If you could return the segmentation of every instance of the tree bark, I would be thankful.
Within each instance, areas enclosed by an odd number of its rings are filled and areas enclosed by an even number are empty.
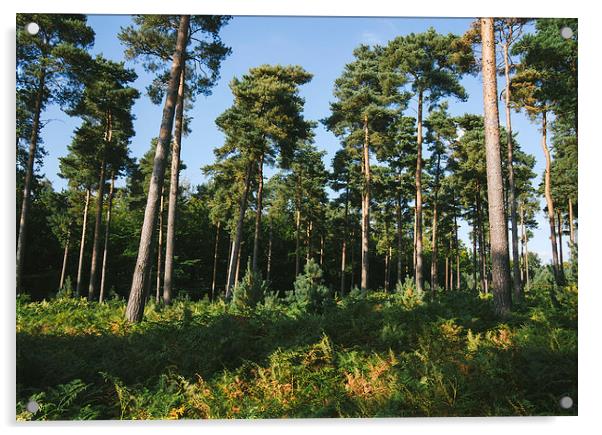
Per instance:
[[[562,214],[560,210],[557,210],[558,221],[557,226],[558,224],[558,235],[559,257],[559,266],[561,270],[564,270],[563,252],[562,237],[562,231],[563,225],[562,218]]]
[[[478,231],[476,221],[476,216],[473,220],[473,235],[472,239],[473,249],[473,291],[477,291],[477,247]]]
[[[397,194],[396,203],[397,201],[396,207],[397,229],[397,283],[400,283],[402,279],[402,236],[403,232],[402,225],[401,200],[400,196]]]
[[[217,221],[216,232],[214,251],[214,260],[212,276],[211,299],[213,301],[215,297],[216,277],[217,267],[218,255],[219,241],[220,233],[221,221]],[[165,290],[165,283],[164,285],[164,292]]]
[[[454,208],[454,243],[456,262],[456,290],[460,290],[461,281],[460,266],[460,261],[459,244],[458,233],[457,214]]]
[[[530,287],[529,266],[528,257],[528,240],[524,222],[524,209],[521,204],[521,221],[522,233],[523,243],[525,254],[524,258],[525,268],[525,276],[526,290],[528,291]]]
[[[171,302],[173,290],[173,267],[175,251],[175,228],[177,216],[177,204],[179,185],[180,159],[182,134],[183,130],[183,116],[185,101],[185,73],[186,67],[184,58],[182,65],[179,80],[175,111],[175,115],[174,138],[171,153],[171,164],[167,224],[166,235],[165,266],[163,288],[163,303],[168,306]]]
[[[390,257],[390,246],[385,253],[385,257],[384,286],[384,292],[386,293],[388,292],[389,284],[389,277]]]
[[[551,158],[549,150],[547,146],[547,115],[544,110],[542,113],[542,146],[546,161],[544,180],[544,195],[546,200],[550,230],[550,237],[552,248],[552,262],[555,280],[558,285],[562,285],[564,280],[562,270],[559,265],[557,241],[556,235],[554,203],[551,194]],[[555,302],[555,297],[554,290],[552,290],[552,298]]]
[[[300,178],[301,177],[297,176],[296,197],[296,234],[295,257],[295,276],[298,276],[300,272],[300,242],[301,212],[300,184]]]
[[[272,257],[273,234],[273,224],[271,218],[270,221],[269,230],[268,251],[267,260],[266,281],[270,282],[271,269]]]
[[[511,290],[509,264],[508,241],[504,212],[503,183],[500,154],[499,117],[497,99],[497,88],[496,65],[494,30],[493,18],[481,18],[482,62],[486,157],[487,171],[487,186],[489,213],[489,221],[492,257],[492,269],[494,305],[497,314],[503,316],[509,312],[511,305]]]
[[[21,292],[23,268],[24,263],[27,239],[27,229],[29,218],[31,191],[32,180],[34,176],[34,164],[39,136],[40,124],[40,118],[45,88],[46,70],[42,68],[39,75],[39,81],[33,115],[32,130],[30,138],[28,161],[25,176],[24,183],[23,198],[21,206],[21,212],[19,224],[19,230],[16,254],[16,294]]]
[[[421,183],[422,167],[422,147],[423,137],[422,128],[423,94],[420,90],[418,94],[417,121],[417,157],[415,181],[416,189],[416,268],[415,272],[416,288],[417,292],[422,292],[423,288],[423,254],[422,237],[423,233],[422,228],[422,187]]]
[[[126,310],[126,319],[132,322],[138,322],[142,320],[145,302],[145,290],[148,270],[151,266],[152,236],[156,223],[159,197],[164,181],[166,156],[169,148],[179,81],[182,67],[185,60],[184,55],[187,40],[190,16],[181,15],[175,50],[173,57],[169,82],[158,141],[156,149],[152,174],[141,233],[139,249],[136,264],[133,275],[132,285]]]
[[[97,279],[98,263],[100,251],[100,234],[102,222],[102,215],[104,196],[105,175],[106,167],[106,162],[104,158],[101,167],[97,192],[96,209],[94,230],[92,255],[91,260],[90,279],[88,293],[88,300],[92,301],[94,299],[97,292]]]
[[[82,231],[80,245],[80,249],[78,265],[78,269],[76,285],[76,295],[81,296],[82,270],[83,272],[83,261],[85,246],[87,223],[88,212],[90,196],[90,188],[87,188],[86,195],[85,205],[83,215]]]
[[[361,254],[361,261],[362,265],[361,274],[361,292],[365,294],[368,290],[369,274],[369,216],[371,175],[370,170],[368,117],[365,114],[364,119],[364,133],[363,156],[364,184],[362,195],[362,231]]]
[[[344,229],[342,244],[341,253],[341,272],[340,293],[342,297],[345,293],[346,264],[346,259],[347,241],[349,224],[348,220],[349,198],[349,180],[347,180],[345,199]]]
[[[439,152],[437,155],[437,161],[435,177],[435,185],[433,199],[433,209],[432,232],[431,248],[432,250],[431,273],[431,298],[434,298],[438,285],[438,258],[437,243],[438,197],[440,170],[440,160],[441,156]]]
[[[161,283],[162,265],[163,237],[164,203],[165,199],[164,194],[164,186],[162,187],[160,199],[158,231],[157,259],[156,282],[156,290],[155,301],[158,305],[161,299]]]
[[[323,266],[324,258],[324,243],[325,243],[323,234],[320,234],[320,258],[319,263],[321,267]]]
[[[59,289],[62,289],[64,284],[66,269],[67,262],[68,258],[68,254],[70,242],[71,235],[71,231],[69,228],[67,235],[67,240],[65,244],[63,261],[59,286]]]
[[[115,175],[112,171],[111,178],[111,183],[108,196],[107,203],[107,209],[105,231],[105,236],[101,274],[100,292],[99,299],[99,303],[103,303],[105,296],[105,279],[107,266],[108,256],[108,248],[110,228],[112,206],[112,202],[114,193],[114,189]]]
[[[518,239],[517,216],[517,207],[515,189],[513,161],[513,148],[510,101],[511,97],[509,56],[508,52],[509,48],[509,41],[512,37],[512,29],[510,26],[508,40],[503,45],[505,80],[505,94],[504,98],[505,104],[506,126],[507,153],[508,167],[508,199],[510,211],[512,246],[513,285],[515,302],[519,302],[522,298],[522,285],[520,276]]]
[[[233,246],[229,263],[228,279],[226,289],[226,298],[229,299],[235,282],[238,282],[238,271],[240,260],[240,254],[243,232],[244,217],[246,212],[250,183],[252,172],[252,162],[248,162],[245,178],[245,186],[239,202],[239,213],[236,230],[236,235]]]
[[[262,151],[259,157],[258,164],[258,182],[256,204],[256,214],[255,225],[254,240],[252,264],[252,269],[254,274],[259,274],[259,269],[258,263],[259,259],[259,247],[261,235],[262,204],[263,196],[263,187],[264,183],[263,176],[263,172],[264,152]]]
[[[574,226],[573,215],[573,211],[572,200],[570,197],[568,201],[569,219],[570,237],[570,241],[573,246],[575,243]]]
[[[450,256],[446,255],[445,260],[445,291],[447,292],[449,289],[449,280],[450,276],[449,271],[449,257]]]

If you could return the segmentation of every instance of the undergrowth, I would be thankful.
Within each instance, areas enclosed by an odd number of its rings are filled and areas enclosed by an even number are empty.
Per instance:
[[[110,300],[102,304],[66,297],[34,303],[21,296],[17,301],[17,420],[331,417],[476,416],[505,415],[577,415],[577,289],[573,285],[558,292],[559,307],[546,303],[547,289],[532,289],[526,301],[501,321],[494,316],[491,301],[468,292],[440,293],[432,303],[401,285],[395,293],[374,292],[367,295],[356,294],[324,304],[325,292],[313,270],[307,270],[305,281],[299,281],[297,298],[284,300],[271,297],[258,305],[176,301],[169,308],[149,303],[142,324],[128,324],[124,319],[124,301]],[[576,402],[572,409],[562,410],[557,403],[566,394]],[[26,409],[28,401],[36,401],[40,409],[35,414]]]

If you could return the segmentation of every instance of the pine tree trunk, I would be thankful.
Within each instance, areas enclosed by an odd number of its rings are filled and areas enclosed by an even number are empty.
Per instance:
[[[396,203],[397,201],[396,207],[397,229],[397,283],[400,283],[402,279],[402,236],[403,232],[402,225],[401,200],[400,196],[397,194]]]
[[[450,276],[449,271],[449,257],[450,256],[446,255],[445,260],[445,290],[446,292],[449,291],[449,280]]]
[[[88,293],[88,300],[92,301],[94,299],[97,292],[97,279],[98,265],[100,250],[100,236],[102,221],[102,216],[104,196],[106,162],[103,160],[100,173],[97,194],[95,220],[93,239],[93,244],[91,261],[90,278]]]
[[[349,198],[349,180],[347,180],[345,199],[344,229],[342,244],[341,253],[341,272],[340,293],[342,297],[345,293],[346,264],[346,259],[347,241],[349,224],[348,220]]]
[[[256,199],[256,216],[255,223],[254,242],[252,264],[252,269],[254,274],[259,274],[259,269],[258,263],[259,259],[259,247],[261,235],[262,202],[263,198],[263,187],[264,183],[263,176],[263,171],[264,153],[262,152],[258,161],[258,183]]]
[[[437,241],[438,207],[438,195],[440,171],[440,160],[441,156],[438,152],[435,179],[435,186],[433,200],[433,209],[432,232],[431,248],[432,250],[431,273],[431,298],[434,298],[436,292],[438,287],[438,260]]]
[[[300,272],[300,249],[301,211],[300,186],[300,179],[298,175],[297,179],[296,194],[296,234],[295,257],[295,276],[298,276]]]
[[[564,272],[563,250],[562,237],[562,231],[563,225],[562,218],[562,214],[560,210],[557,210],[558,221],[557,226],[558,224],[558,235],[559,257],[559,266],[562,272],[563,270]]]
[[[177,206],[177,201],[179,186],[180,158],[182,133],[183,131],[185,96],[186,65],[184,60],[181,67],[175,111],[174,139],[172,143],[168,211],[166,235],[165,266],[163,289],[163,303],[168,306],[171,302],[173,289],[173,267],[175,251],[175,233]]]
[[[416,216],[417,218],[416,207],[414,210],[413,235],[413,271],[414,279],[415,281],[416,272],[416,268],[417,252],[416,248],[417,248],[416,242],[417,238],[417,229]]]
[[[161,297],[161,283],[162,265],[163,237],[164,205],[165,200],[164,189],[164,185],[161,191],[160,201],[158,230],[157,262],[156,279],[156,289],[155,302],[159,304]]]
[[[511,288],[509,264],[508,241],[504,211],[503,184],[500,151],[499,124],[499,118],[497,98],[497,88],[496,65],[494,30],[493,18],[481,18],[482,62],[485,133],[485,139],[487,174],[487,188],[489,212],[489,221],[492,257],[492,268],[494,303],[495,310],[498,315],[505,315],[509,312],[511,305]]]
[[[478,231],[476,221],[476,216],[473,220],[472,242],[473,246],[473,291],[477,291],[477,247]]]
[[[29,218],[29,214],[31,195],[31,190],[32,180],[34,176],[34,165],[39,137],[40,123],[40,118],[45,90],[46,70],[42,68],[39,74],[39,82],[33,114],[32,130],[30,138],[28,161],[25,174],[23,194],[19,224],[19,229],[16,254],[16,293],[19,294],[22,290],[22,279],[27,239],[27,229]]]
[[[268,251],[267,260],[266,281],[270,282],[271,269],[272,257],[273,234],[273,228],[272,226],[273,224],[270,218],[269,232]]]
[[[236,263],[235,276],[234,281],[233,288],[238,285],[239,281],[240,264],[240,260],[242,256],[242,246],[244,246],[244,240],[241,244],[241,251],[237,257]]]
[[[82,270],[83,272],[83,261],[85,246],[88,213],[90,196],[90,188],[87,188],[86,195],[85,205],[83,215],[82,231],[81,235],[80,248],[76,286],[76,292],[77,296],[81,296]]]
[[[510,211],[512,246],[513,276],[513,281],[514,297],[516,302],[520,301],[522,297],[522,285],[520,276],[518,238],[517,215],[517,208],[515,188],[513,161],[513,146],[511,120],[511,114],[510,101],[511,97],[510,80],[510,70],[508,48],[509,42],[507,40],[503,47],[505,72],[505,94],[504,98],[505,104],[506,126],[507,151],[508,169],[508,199]],[[508,39],[512,39],[512,29],[510,28],[510,34]]]
[[[320,234],[320,258],[319,263],[321,267],[323,266],[324,258],[324,243],[325,243],[323,234]]]
[[[350,289],[353,289],[355,285],[355,248],[356,243],[355,238],[355,223],[352,227],[351,248],[351,270]]]
[[[99,303],[103,303],[105,296],[105,281],[108,257],[108,248],[110,228],[112,205],[112,203],[114,192],[115,175],[112,171],[111,178],[111,183],[108,196],[107,203],[107,209],[105,231],[105,236],[101,274],[100,292],[99,299]]]
[[[527,235],[524,222],[524,209],[521,204],[521,222],[522,232],[523,244],[525,253],[524,256],[525,276],[526,290],[528,291],[530,287],[529,267],[528,258],[528,244]]]
[[[486,274],[485,258],[484,249],[484,245],[483,224],[482,215],[480,187],[477,182],[476,212],[478,228],[477,236],[478,234],[478,243],[479,265],[479,276],[481,284],[481,291],[487,293]]]
[[[219,242],[221,222],[219,220],[217,223],[214,250],[214,260],[212,276],[212,283],[210,299],[213,301],[215,297],[216,277],[217,268],[218,254]],[[164,288],[165,290],[165,283]]]
[[[415,182],[416,186],[416,267],[415,276],[417,292],[422,292],[423,288],[423,253],[422,238],[423,234],[422,227],[422,187],[421,183],[422,173],[422,144],[423,140],[422,127],[423,95],[421,90],[418,94],[417,121],[417,157]]]
[[[366,114],[364,117],[364,133],[363,156],[364,187],[362,193],[362,231],[361,254],[361,261],[362,265],[361,274],[361,290],[364,294],[368,291],[369,273],[369,217],[370,195],[370,187],[371,179],[369,153],[369,141],[368,118]]]
[[[454,210],[454,244],[456,260],[456,290],[460,290],[461,281],[460,266],[459,242],[458,236],[458,232],[457,215]]]
[[[551,158],[549,150],[547,146],[547,115],[545,111],[542,114],[542,146],[546,161],[544,182],[544,195],[546,200],[550,230],[550,237],[552,248],[552,262],[555,280],[558,285],[562,285],[564,281],[562,271],[559,264],[556,232],[555,225],[555,214],[553,200],[551,194]],[[555,301],[555,297],[554,290],[552,290],[552,300]]]
[[[248,162],[245,178],[245,187],[239,201],[239,213],[236,230],[236,235],[233,246],[229,262],[229,270],[226,291],[226,298],[229,299],[235,282],[238,282],[238,269],[240,261],[240,254],[243,232],[244,218],[246,211],[252,171],[252,162]]]
[[[65,278],[68,255],[69,248],[71,235],[71,231],[69,228],[67,235],[67,240],[65,244],[63,261],[59,286],[59,290],[63,288]]]
[[[573,217],[573,211],[572,200],[570,197],[568,201],[569,218],[570,238],[571,245],[575,244],[574,226]]]
[[[148,271],[151,266],[152,236],[156,224],[159,195],[163,186],[165,171],[166,156],[169,149],[171,133],[173,125],[174,113],[182,66],[185,60],[184,55],[188,34],[190,15],[181,15],[175,50],[173,57],[168,88],[156,150],[141,234],[138,255],[132,281],[132,285],[126,310],[126,319],[132,322],[140,322],[143,316],[145,301],[145,291],[149,277]]]
[[[313,220],[310,220],[307,226],[306,231],[306,263],[309,262],[310,258],[312,258],[312,254],[311,256],[312,250]]]
[[[389,284],[389,273],[390,253],[390,249],[387,249],[386,253],[385,254],[385,260],[384,281],[384,292],[386,293],[388,292]]]
[[[228,258],[227,256],[228,261],[226,275],[226,279],[224,285],[224,289],[227,288],[231,271],[232,265],[230,261],[232,257],[232,253],[235,241],[235,238],[232,238],[232,236],[230,233],[229,238],[228,248],[229,246],[228,254]]]

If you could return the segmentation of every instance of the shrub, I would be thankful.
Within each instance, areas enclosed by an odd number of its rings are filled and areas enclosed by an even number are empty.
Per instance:
[[[261,275],[253,272],[248,261],[246,272],[241,282],[234,287],[233,294],[233,299],[232,301],[235,306],[242,307],[254,307],[259,303],[263,301],[264,297],[269,291],[267,282],[262,279]]]
[[[61,289],[57,292],[56,297],[58,299],[67,298],[71,298],[73,295],[73,290],[71,278],[70,276],[67,276],[65,280]]]
[[[395,291],[404,307],[410,309],[422,304],[424,300],[425,292],[423,291],[417,291],[414,280],[407,276],[404,282],[398,282],[395,288]]]
[[[294,299],[300,304],[309,310],[314,311],[320,310],[328,301],[332,301],[330,291],[323,283],[322,279],[323,273],[318,264],[312,258],[306,263],[303,274],[298,275],[294,283]]]

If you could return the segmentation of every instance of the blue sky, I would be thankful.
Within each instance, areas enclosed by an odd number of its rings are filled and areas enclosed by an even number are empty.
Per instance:
[[[221,33],[223,41],[232,48],[232,53],[222,65],[220,80],[209,97],[198,97],[193,111],[192,132],[182,143],[182,158],[187,166],[182,178],[195,185],[205,180],[200,168],[214,160],[212,150],[223,143],[223,137],[213,122],[233,101],[228,85],[232,78],[246,73],[249,68],[262,64],[297,64],[314,74],[313,80],[302,88],[301,92],[306,101],[305,116],[309,119],[318,120],[328,116],[334,81],[341,73],[345,64],[352,60],[352,51],[358,44],[383,44],[397,36],[413,32],[421,32],[433,26],[438,32],[462,34],[467,30],[472,19],[400,18],[272,17],[234,17]],[[42,117],[48,121],[42,132],[48,154],[40,171],[60,190],[67,185],[64,180],[58,177],[58,158],[65,155],[74,130],[81,120],[68,117],[59,108],[51,106]],[[89,22],[97,34],[93,53],[101,53],[110,60],[124,61],[123,47],[117,37],[120,27],[130,24],[130,17],[117,15],[90,15]],[[131,144],[132,156],[140,157],[149,149],[151,138],[158,136],[162,107],[153,105],[145,94],[134,105],[136,135]],[[524,151],[536,156],[537,184],[543,169],[544,158],[541,148],[538,128],[524,114],[513,114],[513,128]],[[470,96],[466,102],[449,101],[452,115],[467,113],[482,113],[482,83],[479,77],[466,76],[462,82]],[[550,257],[549,231],[540,212],[538,219],[540,228],[528,247],[547,261]],[[332,157],[340,145],[337,138],[320,125],[316,132],[316,146],[327,151],[325,163],[329,168]],[[139,63],[127,62],[128,67],[134,67],[139,76],[134,86],[143,92],[152,79]],[[415,115],[415,100],[408,109],[407,115]],[[466,241],[466,225],[460,231]],[[504,125],[506,119],[502,116],[500,122]],[[501,79],[498,86],[504,86]]]

